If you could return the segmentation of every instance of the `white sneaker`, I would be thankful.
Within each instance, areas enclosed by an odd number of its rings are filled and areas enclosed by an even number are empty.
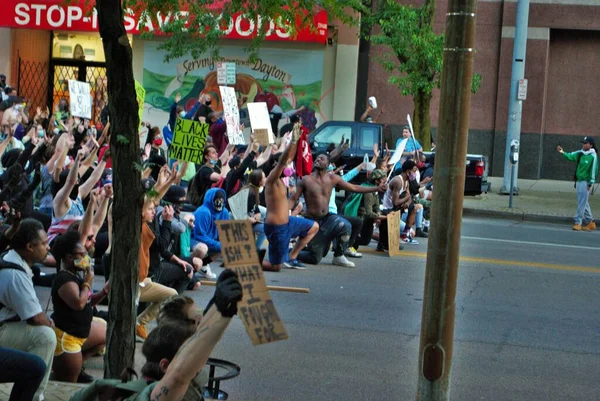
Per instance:
[[[349,257],[356,258],[362,258],[363,255],[357,251],[356,250],[354,247],[350,247],[345,251],[344,255]]]
[[[212,272],[210,265],[211,264],[206,264],[208,265],[203,266],[200,271],[206,278],[213,280],[217,278],[216,274]]]
[[[343,256],[334,257],[332,261],[332,264],[344,267],[355,267],[355,264],[347,259],[346,256],[342,255]]]

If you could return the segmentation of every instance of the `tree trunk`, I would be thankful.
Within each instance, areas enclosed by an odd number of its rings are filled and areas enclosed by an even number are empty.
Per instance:
[[[138,272],[141,226],[141,214],[143,198],[140,173],[133,164],[139,160],[140,149],[138,133],[139,121],[132,62],[132,50],[124,27],[121,0],[96,0],[96,6],[98,13],[99,28],[105,52],[108,84],[110,127],[110,146],[113,168],[114,199],[112,209],[113,227],[112,238],[110,291],[109,302],[109,322],[107,330],[107,349],[104,373],[105,378],[118,378],[125,367],[134,367],[136,306],[138,286]]]
[[[413,126],[415,136],[422,145],[425,150],[430,150],[431,146],[431,132],[430,109],[432,94],[428,94],[424,92],[418,92],[413,98],[414,103]]]

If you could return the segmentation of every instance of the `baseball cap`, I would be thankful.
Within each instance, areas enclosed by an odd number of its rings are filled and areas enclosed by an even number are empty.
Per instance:
[[[582,142],[583,143],[590,143],[591,145],[595,145],[595,141],[593,137],[589,136],[585,136]]]

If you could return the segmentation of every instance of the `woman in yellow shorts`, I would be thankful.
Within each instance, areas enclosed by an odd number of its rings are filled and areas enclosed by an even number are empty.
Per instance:
[[[108,284],[104,287],[102,291],[92,294],[91,288],[94,277],[91,261],[83,244],[79,233],[70,231],[58,237],[54,242],[52,252],[61,267],[54,280],[51,293],[54,310],[52,317],[55,323],[55,330],[57,341],[53,365],[54,380],[70,382],[89,382],[94,379],[84,372],[82,366],[84,361],[105,345],[106,339],[106,325],[99,322],[93,321],[93,306],[100,302],[108,293]]]

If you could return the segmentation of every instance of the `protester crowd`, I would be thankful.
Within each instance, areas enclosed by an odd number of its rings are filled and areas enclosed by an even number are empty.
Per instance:
[[[354,267],[360,248],[378,240],[378,251],[388,251],[388,235],[400,235],[404,244],[417,244],[415,237],[426,237],[428,227],[425,217],[433,192],[433,158],[423,159],[421,146],[414,139],[399,163],[390,167],[388,147],[382,156],[375,146],[373,160],[343,173],[335,165],[347,148],[347,143],[333,144],[313,161],[308,146],[308,132],[296,110],[286,113],[272,106],[270,116],[277,141],[262,147],[252,136],[247,146],[230,146],[223,114],[212,110],[210,97],[202,95],[194,107],[184,111],[177,95],[164,128],[142,125],[147,137],[139,156],[143,170],[142,185],[146,192],[142,214],[136,335],[145,342],[143,351],[148,360],[144,374],[155,382],[146,392],[183,395],[189,388],[172,389],[183,379],[191,382],[195,369],[185,369],[191,362],[174,356],[198,323],[212,322],[211,329],[221,334],[235,311],[235,301],[242,296],[236,276],[227,270],[219,277],[213,307],[198,314],[183,292],[200,289],[201,279],[217,279],[211,268],[221,264],[221,247],[216,222],[241,214],[228,200],[242,196],[242,214],[251,222],[263,270],[306,269],[307,264],[319,264],[331,249],[335,266]],[[22,99],[1,80],[4,96],[0,106],[1,154],[0,199],[2,222],[0,229],[0,382],[16,382],[10,401],[40,399],[49,379],[85,383],[95,380],[82,367],[87,358],[104,353],[108,314],[95,308],[110,294],[110,271],[124,266],[111,266],[112,233],[112,167],[109,144],[111,131],[106,109],[97,123],[71,115],[66,99],[62,99],[54,110],[30,110]],[[203,163],[198,165],[169,159],[168,153],[177,117],[209,124],[209,138],[203,150]],[[207,358],[219,334],[185,343],[190,354],[198,354],[198,363]],[[38,301],[34,286],[51,286],[52,313]],[[402,211],[401,233],[388,233],[386,219],[391,211]],[[343,203],[336,200],[336,188],[352,193]],[[148,328],[157,318],[176,321],[160,325],[149,333]],[[105,276],[105,286],[93,288],[95,274]],[[366,172],[366,181],[354,184],[360,172]],[[190,331],[178,326],[194,321]],[[177,309],[177,318],[162,317]],[[169,364],[178,364],[178,370],[165,370]],[[164,346],[165,338],[178,338]],[[46,267],[56,268],[48,275]],[[402,135],[410,137],[409,129]]]

